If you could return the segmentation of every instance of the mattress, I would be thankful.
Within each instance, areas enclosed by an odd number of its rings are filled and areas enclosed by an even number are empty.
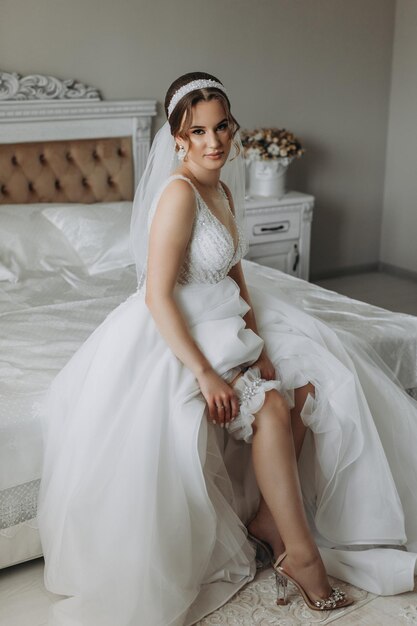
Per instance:
[[[51,380],[88,336],[118,304],[128,297],[136,288],[136,276],[134,266],[89,276],[63,271],[59,274],[41,272],[17,283],[0,282],[0,344],[0,568],[39,556],[42,552],[36,525],[36,506],[41,472],[42,454],[40,411],[43,396]],[[329,324],[340,336],[347,332],[352,334],[370,350],[374,350],[395,375],[402,386],[414,395],[417,384],[417,317],[392,312],[349,298],[273,269],[244,260],[243,265],[248,284],[276,294]]]

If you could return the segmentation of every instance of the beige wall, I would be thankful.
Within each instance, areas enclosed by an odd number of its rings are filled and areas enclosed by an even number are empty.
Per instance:
[[[167,87],[177,76],[188,71],[201,70],[215,74],[224,82],[230,93],[234,112],[243,127],[274,125],[287,128],[298,135],[309,152],[299,161],[292,164],[289,173],[290,187],[316,195],[316,207],[313,225],[311,269],[313,278],[346,267],[377,263],[379,247],[395,0],[35,0],[0,0],[0,63],[3,70],[24,73],[48,73],[64,78],[73,77],[99,87],[106,99],[153,97],[162,102]],[[163,123],[163,116],[159,115],[156,128]]]
[[[417,89],[417,0],[398,0],[397,4],[395,28],[395,40],[393,58],[386,169],[384,203],[381,242],[381,261],[417,273]]]

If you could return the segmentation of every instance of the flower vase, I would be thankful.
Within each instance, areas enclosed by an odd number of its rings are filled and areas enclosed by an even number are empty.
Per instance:
[[[286,171],[292,159],[285,156],[284,158],[265,160],[254,160],[250,162],[249,171],[249,192],[250,196],[271,196],[280,199],[286,194]]]

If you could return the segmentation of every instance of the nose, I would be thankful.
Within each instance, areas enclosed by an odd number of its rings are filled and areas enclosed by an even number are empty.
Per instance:
[[[207,139],[207,143],[210,148],[216,148],[220,146],[221,142],[218,135],[215,131],[210,131]]]

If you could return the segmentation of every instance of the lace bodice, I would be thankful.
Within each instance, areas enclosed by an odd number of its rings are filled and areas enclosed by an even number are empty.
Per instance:
[[[197,203],[195,219],[190,240],[187,248],[186,255],[177,280],[178,284],[201,283],[216,283],[224,279],[232,267],[239,262],[244,253],[244,236],[236,219],[234,221],[238,235],[238,242],[235,250],[235,243],[231,234],[224,224],[210,210],[195,186],[188,177],[179,174],[170,176],[170,179],[180,178],[185,180],[194,188]],[[230,205],[226,194],[220,182],[219,187],[231,212]]]

